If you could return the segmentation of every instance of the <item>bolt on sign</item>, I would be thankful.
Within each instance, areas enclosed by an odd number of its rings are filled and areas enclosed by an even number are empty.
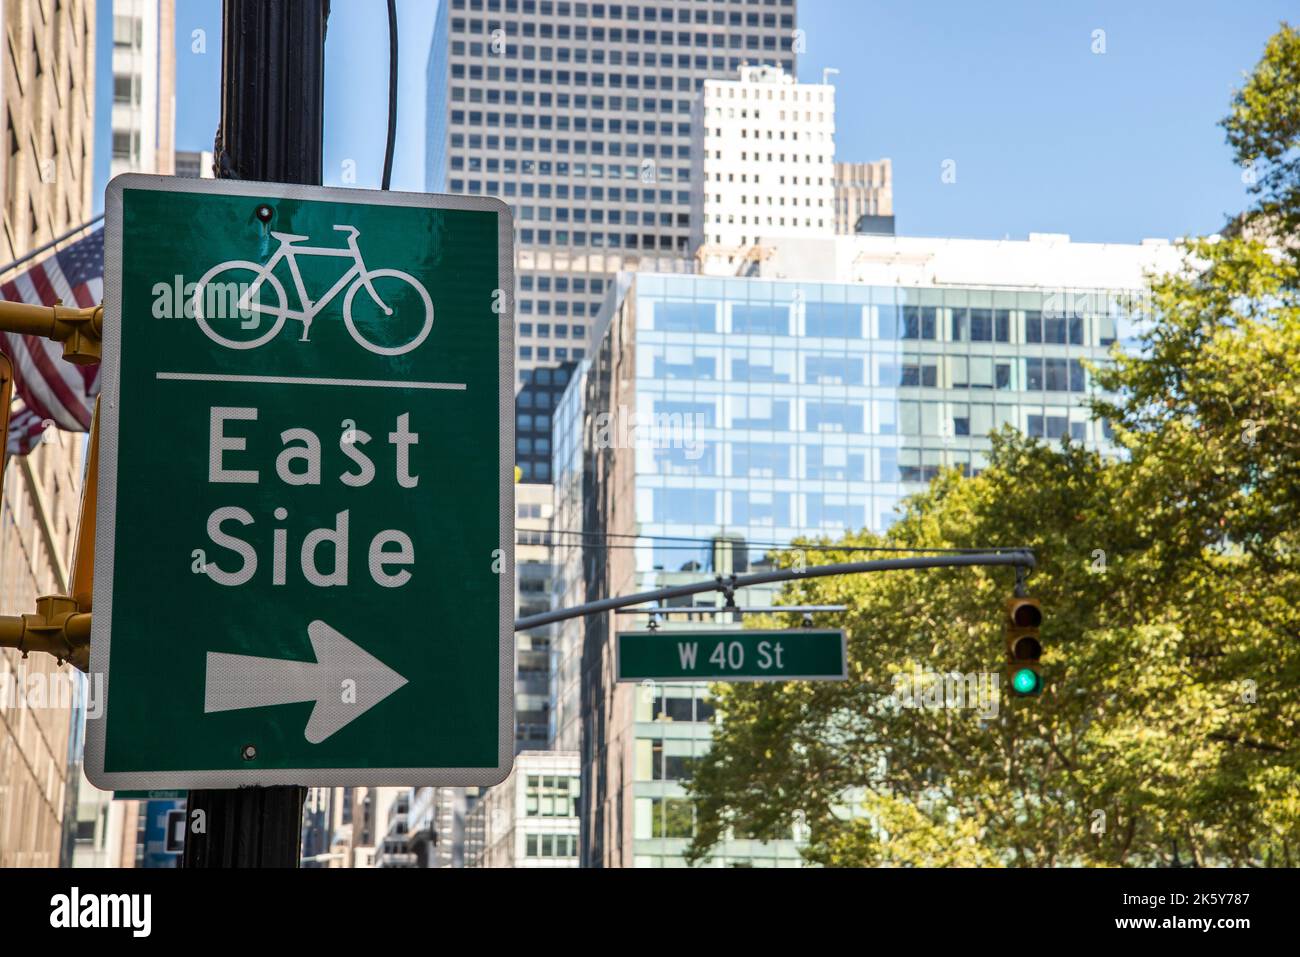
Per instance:
[[[619,681],[754,681],[777,680],[843,680],[847,678],[845,637],[843,630],[801,629],[770,631],[732,629],[720,631],[690,630],[671,631],[659,630],[617,633],[616,669]]]
[[[104,675],[106,708],[88,729],[87,774],[98,787],[121,789],[205,788],[250,785],[491,785],[507,776],[513,753],[513,431],[512,222],[499,200],[127,174],[111,181],[106,196],[105,334],[91,668]]]

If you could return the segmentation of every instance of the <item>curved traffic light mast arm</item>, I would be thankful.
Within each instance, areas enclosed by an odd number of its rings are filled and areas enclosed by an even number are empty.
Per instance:
[[[736,590],[753,586],[812,578],[889,571],[933,568],[1007,566],[1017,568],[1019,582],[1026,571],[1035,567],[1034,554],[1026,548],[1013,550],[937,555],[927,555],[810,566],[802,569],[785,569],[739,576],[718,577],[710,581],[677,586],[596,601],[564,609],[559,609],[517,619],[515,623],[515,631],[523,631],[560,621],[655,601],[661,602],[671,599],[711,592],[734,594]]]

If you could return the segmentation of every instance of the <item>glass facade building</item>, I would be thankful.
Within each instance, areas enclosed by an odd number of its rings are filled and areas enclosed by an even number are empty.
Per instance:
[[[784,543],[803,532],[888,528],[900,498],[919,489],[947,465],[974,475],[984,466],[989,432],[1008,424],[1032,436],[1075,439],[1097,448],[1106,440],[1081,403],[1091,389],[1082,360],[1101,360],[1118,333],[1115,314],[1066,316],[1053,312],[1056,295],[1038,290],[924,289],[640,275],[636,284],[636,412],[644,422],[668,415],[691,416],[701,426],[699,447],[637,448],[636,523],[654,535],[709,539],[721,535],[754,542],[748,562],[761,562],[765,544]],[[692,554],[650,546],[637,569],[645,574],[710,568],[710,546]]]
[[[541,368],[526,370],[522,373],[523,382],[515,398],[515,432],[516,442],[515,461],[520,470],[520,482],[527,484],[549,484],[551,480],[552,456],[552,414],[578,363],[570,361],[553,368]]]
[[[1124,292],[978,286],[915,287],[638,273],[607,306],[608,321],[595,354],[558,405],[556,431],[557,530],[580,521],[581,544],[560,549],[557,565],[564,603],[624,594],[763,568],[769,551],[801,536],[888,529],[901,498],[919,491],[946,465],[974,475],[985,466],[992,431],[1008,425],[1034,436],[1072,439],[1103,451],[1109,438],[1083,405],[1094,389],[1083,362],[1104,359],[1111,344],[1132,335]],[[678,866],[693,824],[682,781],[711,741],[713,713],[705,685],[637,686],[614,681],[613,631],[645,626],[641,618],[606,615],[565,624],[557,641],[559,658],[580,674],[584,864],[598,866]],[[789,840],[762,844],[737,835],[720,846],[715,865],[797,866],[799,833]],[[554,707],[575,696],[562,667]],[[770,592],[737,598],[741,605],[769,604]]]

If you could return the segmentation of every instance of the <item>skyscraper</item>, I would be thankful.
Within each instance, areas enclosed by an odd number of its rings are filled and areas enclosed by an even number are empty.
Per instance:
[[[799,84],[782,70],[772,67],[743,67],[739,80],[707,80],[694,109],[692,248],[707,271],[733,275],[743,268],[760,239],[825,239],[834,235],[834,175],[835,89],[830,84]]]
[[[638,3],[591,3],[562,0],[447,0],[439,5],[429,65],[427,186],[430,190],[501,196],[514,208],[517,234],[517,366],[522,382],[534,368],[585,358],[590,352],[596,314],[612,275],[622,269],[649,268],[667,272],[689,270],[692,102],[707,78],[736,78],[743,65],[768,64],[795,74],[796,0],[644,0]]]
[[[901,498],[923,490],[943,466],[975,474],[985,467],[992,431],[1008,425],[1043,440],[1067,437],[1097,451],[1111,449],[1106,425],[1091,418],[1085,401],[1098,393],[1084,362],[1104,362],[1112,342],[1131,347],[1145,271],[1166,272],[1179,264],[1179,247],[1151,241],[1138,245],[1071,243],[1068,236],[1032,234],[1027,242],[852,236],[775,242],[751,278],[639,274],[621,278],[601,344],[572,380],[556,411],[556,591],[565,605],[708,580],[714,576],[771,570],[771,553],[796,539],[889,528]],[[581,862],[586,866],[679,866],[695,825],[685,783],[711,742],[718,718],[706,684],[618,681],[615,634],[647,626],[644,618],[606,613],[563,622],[555,635],[554,722],[561,747],[580,743]],[[782,840],[760,841],[738,832],[726,834],[709,862],[716,866],[798,866],[800,826]],[[775,586],[763,586],[735,596],[741,607],[770,605]],[[721,596],[695,596],[693,607],[720,607]],[[611,425],[636,414],[636,429]]]
[[[516,394],[515,423],[516,448],[515,461],[522,485],[539,484],[548,485],[551,481],[551,458],[552,416],[556,401],[564,391],[577,363],[571,359],[552,368],[534,369]],[[522,324],[531,330],[532,324]]]
[[[174,173],[175,55],[174,26],[174,0],[111,0],[113,26],[112,69],[113,85],[110,177],[129,171],[164,174]]]
[[[536,398],[553,399],[557,367],[566,380],[575,363],[589,357],[597,313],[618,271],[647,267],[663,272],[690,271],[691,107],[706,78],[737,77],[743,64],[770,64],[793,74],[796,0],[645,0],[639,3],[592,3],[563,0],[442,0],[437,14],[428,72],[426,187],[432,191],[500,196],[512,206],[516,222],[516,316],[518,384],[533,406],[516,410],[529,421],[519,436],[531,445],[518,451],[526,482],[549,482],[550,411],[536,408]],[[521,671],[548,652],[540,636],[531,633],[520,659],[522,689],[545,676]],[[455,847],[464,826],[452,825],[449,842]],[[467,812],[477,797],[465,795]],[[546,714],[531,707],[522,714]],[[525,575],[520,586],[536,583]]]

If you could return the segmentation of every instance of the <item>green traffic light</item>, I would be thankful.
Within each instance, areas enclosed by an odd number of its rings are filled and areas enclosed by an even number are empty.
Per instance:
[[[1039,677],[1032,669],[1023,668],[1015,672],[1012,681],[1013,687],[1016,692],[1023,695],[1033,694],[1039,687]]]

